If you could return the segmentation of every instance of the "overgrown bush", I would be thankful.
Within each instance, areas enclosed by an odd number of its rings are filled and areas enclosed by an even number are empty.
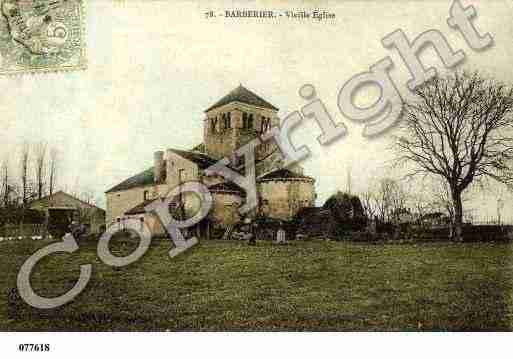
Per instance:
[[[10,207],[6,208],[0,208],[0,226],[6,224],[19,224],[22,219],[24,224],[43,224],[45,221],[45,217],[44,212],[32,209],[28,209],[20,207]]]
[[[462,236],[464,241],[486,241],[503,240],[507,240],[511,239],[511,234],[513,231],[513,226],[489,225],[472,225],[463,227]]]
[[[330,197],[323,205],[323,209],[329,209],[331,212],[336,222],[336,236],[342,236],[349,231],[361,231],[365,229],[367,222],[360,199],[356,196],[345,193],[339,191]]]

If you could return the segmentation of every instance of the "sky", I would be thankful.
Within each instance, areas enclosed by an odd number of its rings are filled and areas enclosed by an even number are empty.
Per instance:
[[[399,28],[411,39],[430,29],[438,29],[444,34],[454,49],[464,51],[467,59],[458,69],[480,70],[485,74],[513,84],[513,1],[500,0],[480,1],[461,1],[464,6],[474,4],[479,14],[473,22],[480,33],[491,33],[495,44],[485,51],[475,52],[469,48],[461,35],[446,24],[452,1],[279,1],[184,1],[88,0],[86,32],[88,67],[85,71],[1,77],[0,118],[1,158],[8,158],[14,168],[21,143],[44,141],[61,153],[59,185],[69,188],[76,186],[94,192],[98,203],[104,206],[106,190],[130,176],[152,166],[153,151],[174,148],[189,149],[202,141],[204,110],[241,83],[279,108],[279,116],[283,118],[307,103],[297,93],[303,84],[312,84],[334,119],[348,126],[348,135],[328,146],[321,146],[316,139],[321,131],[314,122],[305,121],[291,137],[295,143],[308,145],[312,154],[303,164],[306,173],[315,178],[320,205],[333,192],[347,189],[347,171],[351,172],[353,192],[365,191],[376,178],[393,175],[387,165],[394,154],[389,150],[390,134],[372,140],[362,136],[363,125],[345,119],[337,108],[337,96],[344,82],[388,55],[396,65],[390,74],[401,92],[405,93],[409,73],[398,53],[381,46],[381,38]],[[207,19],[204,14],[207,10],[222,11],[232,9],[312,10],[316,8],[334,13],[337,18],[323,21],[278,19]],[[511,204],[511,195],[493,188],[472,200],[472,207],[483,217],[496,215],[497,192]],[[421,55],[424,64],[443,68],[434,51],[428,47]],[[372,103],[378,94],[375,88],[370,88],[357,98],[359,104]],[[505,211],[513,220],[513,207],[506,205]]]

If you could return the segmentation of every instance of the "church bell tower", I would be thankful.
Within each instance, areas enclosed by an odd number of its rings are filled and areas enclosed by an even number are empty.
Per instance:
[[[204,141],[206,154],[215,159],[219,159],[226,157],[238,161],[232,157],[235,151],[254,138],[261,135],[272,127],[278,125],[279,121],[277,114],[278,109],[274,106],[262,98],[246,88],[240,85],[210,107],[205,111],[204,128]],[[274,150],[275,145],[266,143],[260,146],[257,151],[257,158],[262,157]]]

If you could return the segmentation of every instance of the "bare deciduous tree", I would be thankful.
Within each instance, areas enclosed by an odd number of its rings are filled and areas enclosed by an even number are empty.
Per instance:
[[[346,183],[347,189],[346,187],[346,192],[351,195],[352,193],[352,169],[350,165],[346,170]]]
[[[376,200],[376,196],[374,192],[370,189],[368,189],[368,190],[360,194],[361,201],[363,209],[365,215],[367,219],[373,220],[376,215],[376,206],[377,208]]]
[[[29,172],[29,161],[30,147],[28,143],[24,143],[21,150],[20,163],[20,167],[21,187],[22,203],[25,207],[29,199],[29,178],[28,180]]]
[[[513,157],[513,140],[512,135],[513,89],[492,80],[486,80],[476,73],[472,74],[463,73],[444,77],[436,77],[415,90],[416,99],[404,104],[405,115],[401,126],[402,132],[396,139],[398,163],[406,162],[413,165],[414,169],[409,175],[423,173],[437,176],[447,183],[454,212],[455,238],[461,240],[463,216],[462,195],[472,182],[481,178],[489,177],[504,183],[513,184],[513,176],[509,165]]]
[[[48,191],[50,196],[53,194],[56,184],[58,165],[58,153],[57,149],[53,148],[50,151],[49,157],[48,170]]]
[[[416,219],[419,221],[426,215],[431,208],[431,204],[425,195],[421,191],[416,193],[412,193],[409,197],[408,203],[410,203],[410,207]]]
[[[93,191],[89,189],[87,189],[83,191],[76,197],[78,198],[82,201],[86,203],[91,205],[95,205],[96,201],[95,199],[95,195]]]
[[[8,161],[9,160],[5,159],[2,163],[1,171],[2,181],[2,205],[3,207],[7,207],[9,203],[9,194],[10,190],[9,175],[9,166]]]
[[[454,207],[449,186],[448,186],[446,181],[441,180],[433,185],[433,199],[431,204],[432,210],[439,211],[446,214],[449,219],[450,230],[449,235],[451,237],[453,236],[454,228]]]
[[[386,222],[388,219],[388,215],[390,211],[391,203],[391,181],[387,179],[384,179],[379,182],[379,184],[375,194],[376,209],[376,213],[378,218],[381,222]]]
[[[388,222],[394,220],[394,215],[398,214],[400,210],[405,209],[407,197],[406,192],[402,189],[400,185],[396,180],[389,178],[382,178],[379,182],[374,198],[375,204],[375,211],[379,220],[383,222]]]
[[[35,156],[34,161],[35,161],[34,165],[35,169],[35,181],[37,188],[37,198],[40,199],[44,196],[44,190],[46,174],[46,161],[47,147],[46,143],[42,142],[35,147]]]

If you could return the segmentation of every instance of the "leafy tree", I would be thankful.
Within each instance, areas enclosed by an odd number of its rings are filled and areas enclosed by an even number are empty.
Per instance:
[[[329,209],[341,229],[348,229],[359,230],[366,224],[366,220],[363,207],[359,198],[344,192],[339,191],[332,196],[323,204],[323,209]]]

